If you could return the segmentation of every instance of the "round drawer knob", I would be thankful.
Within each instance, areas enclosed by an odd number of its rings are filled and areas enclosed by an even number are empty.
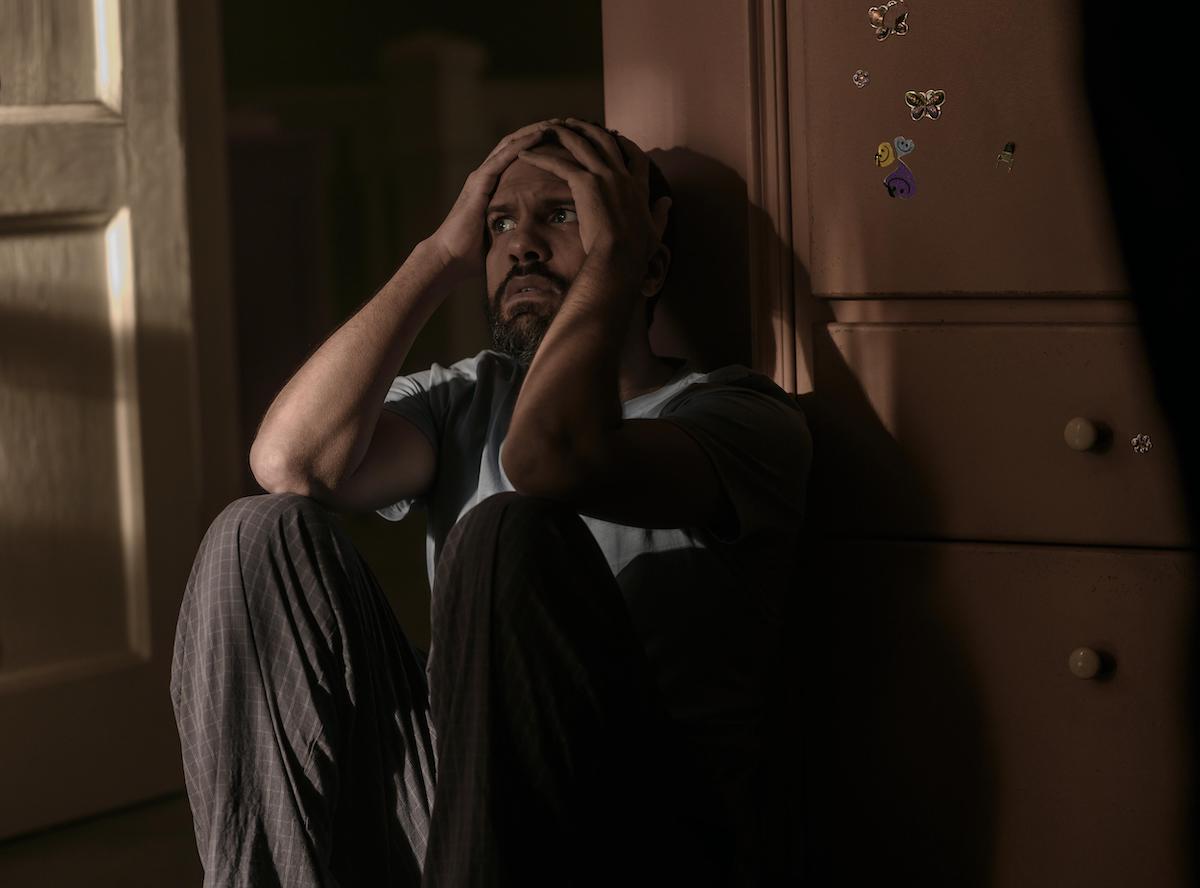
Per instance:
[[[1064,438],[1068,446],[1077,451],[1088,451],[1094,447],[1099,437],[1099,432],[1096,425],[1091,421],[1083,417],[1074,417],[1064,427]]]
[[[1069,669],[1074,676],[1081,679],[1093,679],[1100,673],[1102,665],[1101,658],[1097,651],[1089,647],[1080,647],[1071,652],[1068,661]]]

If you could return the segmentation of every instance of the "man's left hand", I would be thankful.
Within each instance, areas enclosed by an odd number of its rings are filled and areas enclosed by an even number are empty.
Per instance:
[[[648,158],[633,141],[598,126],[568,117],[566,126],[552,125],[546,128],[556,132],[561,145],[569,151],[573,159],[527,150],[518,153],[522,161],[552,173],[567,182],[574,198],[584,252],[590,254],[595,249],[609,251],[611,255],[627,255],[634,264],[631,270],[642,273],[661,240],[671,202],[669,197],[658,198],[652,212],[649,205]],[[621,149],[630,160],[627,166]]]

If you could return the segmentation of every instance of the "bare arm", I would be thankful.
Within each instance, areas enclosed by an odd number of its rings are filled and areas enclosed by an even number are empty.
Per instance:
[[[619,349],[636,307],[641,305],[650,258],[659,250],[671,201],[663,197],[649,208],[648,160],[634,142],[578,120],[566,127],[555,127],[561,143],[576,160],[525,153],[521,158],[566,180],[574,197],[586,258],[531,363],[515,405],[504,452],[504,469],[518,492],[569,502],[579,512],[605,520],[639,527],[706,527],[731,535],[736,517],[712,462],[692,436],[669,421],[660,419],[623,419],[618,386]],[[630,159],[628,166],[621,153],[622,144]]]
[[[522,149],[540,140],[545,121],[509,134],[468,178],[455,205],[434,235],[419,244],[382,290],[324,342],[277,395],[263,419],[250,451],[250,465],[256,479],[269,493],[292,492],[312,497],[338,509],[364,510],[425,492],[432,480],[437,460],[431,444],[411,423],[382,409],[386,392],[420,330],[456,283],[482,269],[485,210],[501,173]]]
[[[353,504],[339,502],[339,494],[362,464],[380,421],[383,401],[390,384],[417,335],[452,286],[454,278],[446,260],[434,243],[423,241],[379,293],[325,341],[277,395],[263,419],[250,452],[251,467],[257,480],[268,492],[297,492],[337,506]]]

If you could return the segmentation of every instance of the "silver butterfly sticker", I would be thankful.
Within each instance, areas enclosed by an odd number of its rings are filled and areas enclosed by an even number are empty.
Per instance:
[[[868,15],[870,25],[874,31],[877,41],[883,41],[893,34],[902,36],[908,33],[908,25],[907,21],[908,11],[904,0],[889,0],[885,4],[869,8]]]
[[[945,90],[932,89],[924,91],[907,91],[904,96],[906,104],[910,110],[912,120],[916,121],[926,117],[931,120],[936,120],[940,117],[943,104],[946,98]]]

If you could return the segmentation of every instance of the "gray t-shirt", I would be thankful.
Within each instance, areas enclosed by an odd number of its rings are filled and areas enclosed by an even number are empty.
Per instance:
[[[796,552],[811,457],[811,438],[797,402],[767,377],[737,364],[702,374],[678,358],[679,368],[666,385],[622,403],[624,418],[660,418],[689,433],[710,458],[736,514],[737,528],[724,539],[706,527],[655,529],[626,526],[581,515],[603,551],[621,589],[668,708],[694,741],[697,754],[728,784],[742,784],[754,766],[759,717],[779,641],[781,596],[794,593]],[[458,362],[394,379],[384,406],[412,422],[429,438],[438,455],[436,477],[427,497],[403,500],[378,511],[389,520],[401,520],[414,504],[428,509],[427,566],[432,589],[440,549],[458,519],[487,496],[514,489],[502,469],[500,454],[525,369],[500,352],[488,350]]]

